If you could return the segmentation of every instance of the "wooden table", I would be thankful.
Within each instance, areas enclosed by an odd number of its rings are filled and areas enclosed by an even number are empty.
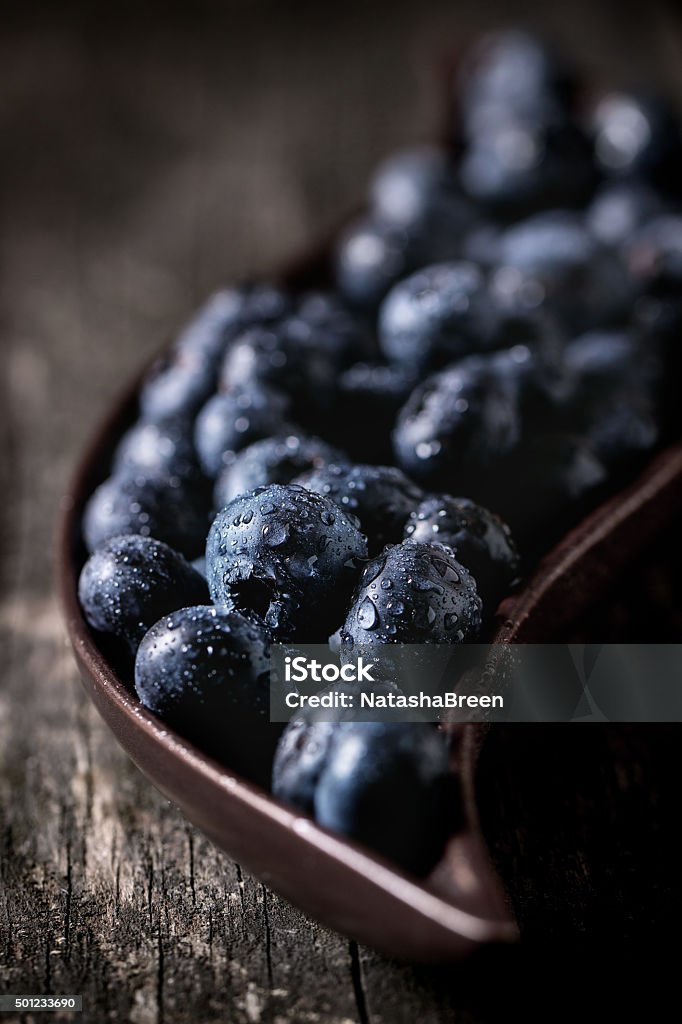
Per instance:
[[[53,593],[52,537],[61,495],[83,442],[124,380],[212,288],[250,272],[264,273],[319,234],[359,197],[371,165],[393,146],[429,137],[437,120],[436,59],[475,30],[509,17],[507,4],[387,3],[365,4],[199,3],[186,13],[160,5],[143,13],[131,4],[61,12],[18,7],[0,44],[2,163],[3,365],[1,401],[2,645],[0,701],[0,991],[83,992],[86,1022],[320,1022],[324,1024],[491,1020],[529,1003],[538,975],[557,970],[559,1002],[610,950],[638,962],[654,949],[661,925],[678,919],[676,823],[679,733],[675,728],[496,730],[484,758],[482,788],[486,827],[526,936],[520,949],[486,955],[469,964],[439,969],[399,966],[316,925],[221,855],[139,776],[82,696]],[[519,17],[537,20],[573,51],[588,74],[599,81],[652,77],[682,95],[682,32],[659,4],[577,2],[519,5]]]

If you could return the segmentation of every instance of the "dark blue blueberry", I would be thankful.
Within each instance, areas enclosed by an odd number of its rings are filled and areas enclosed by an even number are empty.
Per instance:
[[[124,434],[115,451],[111,468],[116,473],[163,475],[189,481],[200,481],[202,476],[192,438],[192,421],[176,417],[168,420],[151,421],[139,420]]]
[[[605,185],[597,194],[586,212],[586,225],[593,237],[603,245],[619,248],[630,240],[634,233],[656,216],[664,212],[664,204],[661,196],[650,187],[640,182],[623,181]]]
[[[260,487],[275,483],[286,484],[301,473],[321,467],[330,462],[343,461],[343,454],[318,438],[299,434],[280,434],[254,443],[238,453],[230,465],[222,471],[216,482],[214,494],[214,507],[221,509],[237,497]]]
[[[620,332],[591,332],[573,341],[565,350],[565,365],[572,387],[563,409],[566,428],[584,433],[598,457],[608,466],[619,465],[652,449],[659,439],[660,431],[657,396],[661,380],[660,364],[655,352],[631,334]]]
[[[589,142],[577,126],[569,121],[546,121],[526,120],[512,117],[494,121],[486,130],[476,134],[465,150],[460,167],[460,180],[465,193],[491,215],[508,219],[518,218],[560,203],[566,206],[576,207],[588,200],[594,187],[594,173]]]
[[[389,290],[398,280],[414,269],[417,262],[414,243],[405,229],[386,224],[372,216],[363,216],[351,224],[341,235],[336,245],[335,258],[335,284],[342,296],[351,304],[361,309],[374,309]]]
[[[328,759],[330,751],[340,729],[345,728],[349,722],[385,720],[391,709],[370,708],[359,710],[355,703],[351,706],[328,709],[314,709],[306,708],[289,721],[279,741],[273,764],[272,781],[272,792],[278,798],[308,814],[314,814],[314,793],[320,775]],[[321,695],[331,692],[345,693],[356,701],[359,693],[371,691],[377,694],[400,693],[392,683],[349,683],[339,682],[320,691]]]
[[[611,93],[603,97],[595,107],[591,119],[596,161],[603,171],[612,176],[639,177],[679,193],[679,176],[682,169],[682,137],[676,113],[663,100],[650,95],[627,93]]]
[[[209,533],[206,551],[208,582],[212,599],[219,606],[234,595],[238,605],[261,613],[270,628],[284,639],[305,633],[318,641],[330,633],[338,621],[337,614],[347,600],[355,578],[357,560],[367,556],[366,540],[360,532],[355,518],[346,514],[330,500],[294,485],[269,485],[236,499],[218,514]]]
[[[315,787],[314,804],[315,817],[319,824],[362,844],[411,873],[424,876],[440,858],[448,836],[454,829],[457,819],[456,789],[449,768],[449,753],[446,738],[427,723],[357,722],[339,728]]]
[[[271,435],[295,430],[285,421],[289,401],[281,394],[260,386],[247,387],[237,387],[233,390],[216,394],[204,405],[196,419],[194,439],[200,463],[208,476],[216,477],[221,470],[232,462],[234,454],[253,442]]]
[[[490,300],[484,276],[476,265],[466,262],[432,264],[397,284],[388,295],[381,307],[379,321],[379,337],[382,350],[389,360],[409,369],[422,370],[441,365],[460,356],[490,348],[494,340],[498,322],[493,304]]]
[[[548,46],[535,36],[520,30],[505,30],[486,35],[468,52],[461,63],[456,83],[459,102],[467,133],[472,136],[492,129],[495,125],[514,117],[530,122],[559,117],[566,113],[575,92],[575,83],[573,77]]]
[[[406,472],[416,479],[437,482],[446,489],[455,480],[458,486],[469,490],[472,481],[489,474],[501,457],[515,450],[521,438],[522,424],[520,400],[524,375],[533,372],[534,362],[527,347],[519,346],[504,355],[503,368],[499,357],[469,357],[428,378],[415,389],[398,417],[393,436],[396,459]]]
[[[290,301],[284,293],[269,285],[258,285],[243,289],[224,290],[211,297],[190,322],[180,335],[172,349],[154,365],[141,391],[140,406],[143,414],[147,419],[164,420],[178,416],[192,418],[216,389],[218,370],[226,348],[236,333],[252,323],[268,323],[274,318],[282,316],[289,306]]]
[[[134,474],[126,471],[114,474],[96,489],[86,505],[83,521],[83,534],[88,551],[94,551],[110,538],[125,534],[136,534],[165,542],[191,560],[201,553],[210,523],[210,494],[206,489],[175,477],[142,473]]]
[[[336,390],[339,372],[361,355],[373,352],[373,346],[366,328],[336,297],[323,293],[308,293],[301,297],[292,313],[267,327],[253,328],[239,336],[226,354],[220,377],[221,388],[228,391],[237,388],[271,388],[284,392],[292,401],[303,422],[307,422],[321,409],[327,412]]]
[[[198,747],[252,780],[267,786],[278,730],[269,722],[269,633],[258,620],[233,611],[219,613],[213,606],[184,607],[157,622],[146,634],[138,649],[135,666],[135,685],[142,704]]]
[[[600,246],[591,236],[579,217],[568,212],[555,210],[538,214],[506,230],[501,237],[499,251],[500,265],[493,277],[492,293],[501,306],[516,310],[535,310],[546,307],[572,329],[578,330],[617,322],[628,314],[633,299],[631,285],[624,266],[614,253]]]
[[[410,540],[389,547],[365,566],[341,632],[342,649],[357,645],[396,644],[443,644],[475,641],[480,628],[482,604],[472,575],[457,561],[451,549],[437,543],[416,543]]]
[[[374,214],[380,221],[406,231],[410,237],[421,242],[421,256],[431,262],[438,259],[438,248],[442,248],[441,258],[453,257],[461,244],[461,237],[473,226],[476,214],[470,201],[463,196],[458,180],[458,172],[450,157],[444,149],[433,146],[422,146],[394,154],[382,163],[373,178],[371,188],[372,209]]]
[[[466,498],[447,495],[429,495],[411,515],[405,527],[405,537],[419,543],[439,542],[450,548],[459,562],[471,573],[484,606],[489,612],[495,609],[519,575],[520,563],[519,555],[508,525],[496,514]]]
[[[137,535],[115,537],[102,545],[86,562],[79,579],[79,599],[88,623],[95,629],[125,639],[135,649],[146,632],[159,618],[189,603],[201,603],[208,599],[207,583],[182,556],[160,541]]]
[[[423,492],[397,468],[389,466],[329,464],[310,470],[297,478],[296,482],[308,489],[330,499],[346,512],[352,512],[360,521],[361,529],[367,537],[370,554],[381,550],[387,543],[396,542],[402,538],[404,525],[410,514],[423,497]]]

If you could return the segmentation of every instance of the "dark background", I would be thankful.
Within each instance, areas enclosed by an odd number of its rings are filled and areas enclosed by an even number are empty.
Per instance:
[[[482,28],[518,21],[539,27],[570,51],[593,83],[655,82],[682,98],[682,28],[672,5],[613,2],[536,3],[448,2],[241,3],[16,6],[4,12],[0,56],[1,231],[0,520],[2,532],[0,699],[0,986],[7,991],[84,992],[87,1021],[299,1022],[485,1021],[530,1011],[539,998],[538,978],[556,973],[558,987],[544,1008],[550,1020],[596,966],[604,993],[627,992],[644,980],[641,971],[609,973],[613,955],[651,969],[679,915],[677,815],[680,732],[651,727],[496,730],[484,755],[481,786],[485,826],[523,926],[523,947],[438,971],[393,965],[312,923],[220,855],[141,779],[81,695],[52,590],[52,537],[60,501],[79,450],[121,385],[213,287],[251,272],[265,273],[321,235],[360,198],[371,166],[392,147],[433,136],[442,104],[440,70],[448,53]],[[671,597],[671,571],[644,567],[632,599],[601,614],[635,624],[661,607],[680,625]]]

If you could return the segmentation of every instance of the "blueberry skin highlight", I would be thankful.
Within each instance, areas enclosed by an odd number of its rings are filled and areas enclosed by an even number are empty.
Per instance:
[[[271,761],[279,730],[269,722],[269,633],[260,621],[235,611],[220,613],[212,606],[184,607],[160,620],[147,632],[138,649],[135,665],[135,686],[142,704],[200,748],[261,785],[268,786]]]
[[[196,454],[192,438],[192,427],[191,420],[176,416],[165,420],[150,421],[139,420],[124,434],[116,448],[112,462],[112,470],[116,473],[163,475],[197,483],[206,485]]]
[[[262,613],[267,625],[281,638],[307,635],[318,641],[334,628],[354,581],[357,560],[367,557],[367,545],[355,519],[326,498],[294,485],[270,485],[236,499],[218,514],[209,533],[206,549],[207,577],[212,599],[218,607],[235,594],[237,601]]]
[[[462,261],[437,264],[424,268],[396,285],[386,297],[379,314],[379,337],[381,348],[388,360],[401,366],[421,371],[493,346],[496,334],[497,320],[494,304],[490,300],[483,274],[475,264]]]
[[[406,871],[420,876],[426,874],[439,859],[448,836],[454,830],[458,810],[455,784],[449,769],[448,747],[443,735],[425,723],[362,722],[349,724],[339,729],[315,788],[314,801],[315,817],[319,824],[367,846],[377,854],[396,863]]]
[[[423,492],[398,469],[392,466],[346,465],[331,463],[298,476],[295,482],[306,488],[331,500],[342,509],[355,515],[360,521],[361,528],[367,537],[370,553],[381,550],[386,544],[399,541],[402,537],[404,525],[410,514],[423,497]]]
[[[216,394],[204,405],[196,419],[194,439],[199,459],[204,472],[211,477],[216,477],[221,470],[232,461],[234,454],[253,442],[265,437],[285,431],[295,432],[295,428],[289,428],[285,418],[289,403],[283,395],[261,387],[241,388]]]
[[[519,575],[520,558],[509,527],[498,515],[468,499],[446,495],[429,495],[411,514],[405,528],[405,538],[420,543],[438,542],[450,548],[457,560],[471,573],[484,606],[489,612],[495,609]]]
[[[299,434],[282,434],[253,443],[238,453],[230,465],[222,471],[216,482],[214,493],[214,505],[220,510],[241,494],[248,493],[258,487],[276,483],[284,485],[303,472],[321,467],[329,462],[343,461],[344,457],[342,453],[318,438]]]
[[[341,632],[342,654],[357,645],[396,644],[447,644],[475,641],[480,630],[482,602],[477,592],[475,581],[466,568],[458,562],[450,549],[438,543],[416,543],[409,540],[386,548],[382,554],[368,562],[362,574]]]
[[[385,223],[373,216],[365,215],[354,222],[342,234],[336,246],[334,265],[336,287],[350,305],[361,310],[373,311],[396,282],[414,269],[418,262],[414,243],[404,229]]]
[[[79,580],[79,599],[88,623],[98,631],[112,634],[127,641],[134,650],[150,627],[163,616],[190,603],[203,603],[209,598],[205,580],[182,556],[162,542],[137,535],[127,535],[110,539],[90,557],[82,569]]]
[[[136,534],[161,540],[191,560],[202,552],[210,520],[210,494],[205,487],[187,483],[178,478],[152,474],[134,474],[119,471],[96,489],[86,505],[83,521],[84,540],[89,551],[93,552],[110,538],[125,534]]]

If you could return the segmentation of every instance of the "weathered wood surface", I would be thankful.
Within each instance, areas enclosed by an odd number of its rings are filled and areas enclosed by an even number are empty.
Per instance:
[[[507,10],[505,5],[397,4],[194,4],[184,16],[161,5],[152,13],[117,7],[115,15],[20,10],[0,41],[2,164],[3,359],[0,450],[2,569],[0,688],[0,991],[83,992],[86,1022],[304,1022],[376,1024],[487,1021],[529,1004],[533,978],[560,964],[564,981],[589,968],[588,936],[633,958],[653,949],[662,924],[674,922],[680,910],[672,832],[678,772],[677,730],[616,730],[495,733],[483,761],[484,820],[525,930],[522,950],[493,953],[465,966],[430,970],[392,964],[311,922],[212,848],[132,767],[81,694],[53,594],[51,543],[60,498],[80,447],[121,384],[209,290],[224,280],[277,265],[357,201],[370,166],[391,146],[430,135],[436,120],[431,56]],[[680,43],[670,18],[653,8],[582,3],[537,5],[541,18],[596,76],[654,77],[680,89]],[[557,953],[572,939],[583,948],[564,962]],[[670,570],[657,591],[669,608]]]

